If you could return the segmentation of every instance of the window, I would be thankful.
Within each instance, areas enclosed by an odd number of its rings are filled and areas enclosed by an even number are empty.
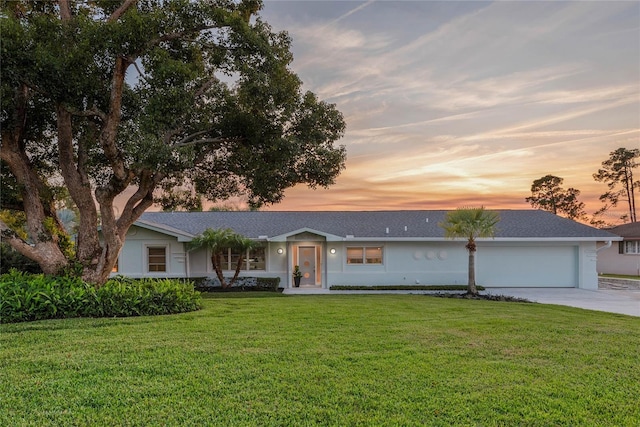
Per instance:
[[[623,254],[640,254],[640,241],[624,241],[624,250]]]
[[[167,272],[166,257],[166,247],[148,247],[148,272]]]
[[[241,271],[252,270],[265,270],[266,268],[265,247],[259,247],[248,251],[245,255],[243,265]],[[223,270],[235,271],[240,254],[240,253],[235,250],[228,248],[222,249],[221,262],[221,266]]]
[[[259,247],[249,251],[249,254],[247,260],[247,270],[265,270],[266,268],[265,247]]]
[[[119,259],[116,259],[116,261],[112,269],[112,273],[118,273],[119,269]]]
[[[347,264],[361,264],[364,262],[363,249],[365,248],[347,248]]]
[[[382,247],[347,247],[347,264],[383,264],[383,251]]]

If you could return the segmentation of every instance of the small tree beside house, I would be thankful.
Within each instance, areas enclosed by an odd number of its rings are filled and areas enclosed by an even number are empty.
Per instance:
[[[477,251],[476,238],[494,237],[497,230],[496,225],[500,220],[499,213],[485,210],[483,206],[479,208],[463,208],[448,212],[444,221],[438,224],[445,230],[445,237],[450,238],[466,238],[467,242],[466,247],[469,253],[468,268],[468,294],[473,295],[478,295],[475,279],[475,252]]]
[[[214,229],[208,228],[202,234],[194,238],[190,243],[190,250],[205,248],[211,250],[211,260],[212,266],[223,289],[225,289],[233,285],[237,279],[242,268],[247,251],[257,247],[259,243],[239,234],[228,228],[222,229]],[[226,260],[225,254],[229,249],[240,252],[236,262],[234,275],[228,284],[223,274],[223,260]]]

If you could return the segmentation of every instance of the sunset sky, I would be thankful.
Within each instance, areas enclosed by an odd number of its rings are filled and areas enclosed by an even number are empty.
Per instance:
[[[288,190],[284,201],[268,210],[331,210],[442,209],[482,205],[493,209],[530,207],[523,198],[529,196],[532,181],[549,173],[564,178],[564,187],[578,188],[590,214],[602,206],[597,197],[606,191],[606,185],[593,180],[592,175],[613,150],[620,147],[640,148],[640,1],[563,2],[515,1],[506,2],[412,1],[266,1],[261,16],[276,30],[287,30],[293,39],[294,69],[304,83],[304,89],[337,106],[347,121],[347,131],[340,143],[346,146],[348,157],[345,170],[329,190],[310,190],[303,186]]]

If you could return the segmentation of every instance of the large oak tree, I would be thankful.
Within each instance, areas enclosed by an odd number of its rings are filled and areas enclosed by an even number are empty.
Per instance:
[[[345,149],[333,145],[343,134],[345,126],[341,113],[309,92],[302,93],[300,79],[287,68],[292,60],[287,32],[274,32],[259,16],[261,0],[104,0],[82,1],[60,0],[56,2],[2,1],[1,18],[2,31],[2,63],[1,100],[3,174],[8,174],[6,201],[26,213],[29,240],[24,240],[5,223],[0,221],[1,239],[40,264],[44,271],[52,274],[73,266],[85,280],[98,285],[106,280],[121,250],[128,228],[153,204],[177,188],[186,205],[201,197],[216,201],[241,194],[254,206],[279,202],[285,189],[302,182],[312,187],[331,185],[344,166]],[[75,253],[72,258],[61,243],[66,234],[55,213],[58,188],[65,186],[79,212]],[[122,193],[129,195],[116,216],[113,201]]]

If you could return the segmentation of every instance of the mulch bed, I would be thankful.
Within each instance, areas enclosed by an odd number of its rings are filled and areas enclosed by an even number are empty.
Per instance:
[[[460,299],[479,300],[500,301],[511,302],[515,302],[534,303],[526,299],[517,297],[501,295],[485,294],[479,294],[475,295],[468,293],[432,293],[427,295],[444,298],[453,298]]]

